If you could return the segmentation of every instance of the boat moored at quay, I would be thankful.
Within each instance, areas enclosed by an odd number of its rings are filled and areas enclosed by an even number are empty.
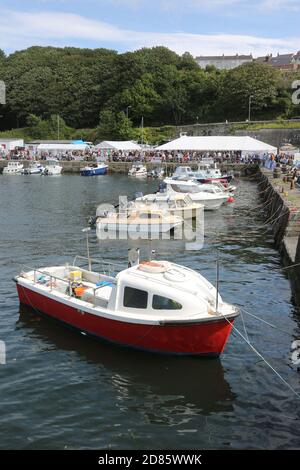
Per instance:
[[[16,175],[21,174],[22,171],[24,167],[23,164],[17,161],[9,161],[7,166],[5,168],[4,166],[3,173],[5,175]]]
[[[91,270],[92,260],[77,256],[72,265],[53,266],[23,271],[15,277],[20,303],[31,307],[35,312],[43,314],[74,328],[83,334],[124,346],[156,353],[175,354],[218,357],[224,349],[235,319],[239,313],[236,307],[223,301],[215,287],[196,271],[167,261],[137,261],[127,268],[123,269],[116,265],[102,262],[101,272]],[[83,260],[88,262],[90,268],[84,269],[77,265]],[[112,272],[119,272],[113,276]]]
[[[83,167],[80,171],[81,176],[95,176],[107,174],[108,170],[108,165],[103,163],[97,163],[99,164],[94,164]]]

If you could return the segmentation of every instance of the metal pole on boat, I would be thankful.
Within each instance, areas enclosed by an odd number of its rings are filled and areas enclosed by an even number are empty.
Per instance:
[[[218,306],[219,288],[219,255],[217,252],[216,269],[216,313],[218,313]]]
[[[88,266],[90,272],[91,270],[91,263],[89,247],[89,231],[92,229],[89,227],[86,228],[81,231],[86,233],[87,252]]]

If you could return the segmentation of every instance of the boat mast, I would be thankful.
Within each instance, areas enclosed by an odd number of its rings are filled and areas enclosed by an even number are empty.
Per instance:
[[[219,255],[217,251],[216,268],[216,303],[215,301],[216,309],[216,313],[218,313],[218,306],[219,288]]]
[[[86,233],[86,240],[87,248],[87,252],[88,266],[90,272],[91,270],[91,261],[90,257],[89,242],[89,231],[92,229],[89,227],[82,229],[82,232]]]

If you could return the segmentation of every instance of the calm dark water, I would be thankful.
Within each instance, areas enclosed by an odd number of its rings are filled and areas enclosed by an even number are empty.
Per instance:
[[[210,360],[159,356],[111,347],[80,336],[20,308],[14,284],[11,279],[21,269],[17,263],[40,266],[71,261],[76,254],[85,254],[85,241],[81,230],[100,202],[117,202],[119,194],[133,195],[136,190],[151,191],[157,187],[157,182],[134,181],[120,175],[89,178],[68,175],[59,177],[22,176],[6,177],[2,175],[0,181],[1,216],[0,235],[1,296],[0,301],[0,340],[6,341],[8,363],[0,366],[0,448],[21,449],[154,449],[209,449],[252,448],[267,449],[300,448],[300,402],[249,348],[238,335],[232,334],[221,360]],[[262,227],[263,220],[257,211],[248,210],[260,203],[256,185],[250,182],[239,182],[237,203],[225,207],[218,213],[205,213],[207,235],[205,246],[200,252],[186,252],[179,241],[160,242],[156,247],[160,258],[169,259],[201,271],[212,282],[215,277],[215,262],[217,249],[221,262],[221,293],[227,301],[237,304],[275,324],[286,332],[273,329],[246,315],[245,320],[250,340],[293,387],[299,390],[299,373],[291,360],[291,343],[300,337],[298,313],[291,300],[292,294],[270,234]],[[127,257],[128,245],[124,242],[98,242],[92,232],[91,249],[94,256],[103,255],[105,259],[119,261]],[[235,325],[243,332],[243,325],[240,318]]]

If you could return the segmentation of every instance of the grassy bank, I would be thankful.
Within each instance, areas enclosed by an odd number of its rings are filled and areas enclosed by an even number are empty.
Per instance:
[[[150,145],[154,145],[171,140],[176,137],[176,126],[164,126],[162,127],[145,127],[144,129],[138,128],[133,128],[129,137],[128,135],[128,140],[132,140],[145,143]],[[20,138],[25,140],[23,141],[42,140],[54,140],[58,138],[53,132],[41,134],[37,136],[32,128],[24,127],[0,132],[0,138]],[[113,138],[103,137],[97,132],[97,128],[93,129],[71,129],[69,128],[67,133],[60,133],[60,139],[63,140],[82,139],[87,141],[96,142],[103,140],[114,140]]]
[[[300,119],[299,121],[291,122],[281,121],[277,121],[266,123],[244,124],[240,124],[231,126],[231,131],[233,132],[237,130],[247,130],[252,131],[266,129],[300,129]]]

